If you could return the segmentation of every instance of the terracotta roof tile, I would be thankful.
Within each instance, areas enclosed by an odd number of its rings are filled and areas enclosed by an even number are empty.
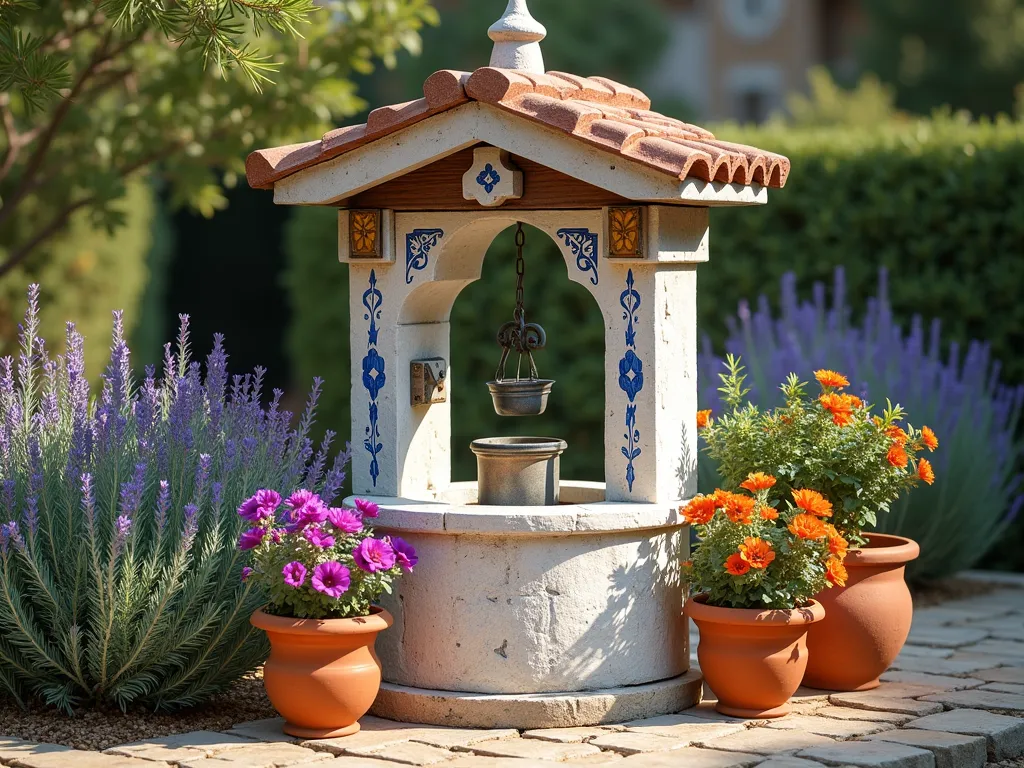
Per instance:
[[[424,82],[422,99],[374,109],[365,124],[331,130],[318,141],[260,150],[249,155],[246,165],[248,182],[255,188],[272,188],[274,183],[299,170],[320,163],[471,100],[480,101],[573,136],[603,150],[619,154],[676,177],[743,184],[756,183],[778,188],[785,184],[790,162],[785,157],[748,146],[718,140],[706,129],[651,111],[649,98],[640,91],[602,77],[581,77],[560,71],[540,75],[485,66],[471,73],[448,70],[437,71]]]

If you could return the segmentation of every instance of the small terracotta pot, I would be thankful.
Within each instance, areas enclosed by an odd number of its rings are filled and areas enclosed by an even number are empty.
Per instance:
[[[773,718],[789,714],[788,700],[800,685],[807,663],[806,638],[809,626],[823,618],[826,614],[819,602],[812,601],[808,607],[792,610],[741,609],[717,607],[706,605],[707,595],[701,594],[688,599],[683,610],[696,623],[700,633],[698,656],[701,671],[707,683],[718,698],[716,709],[723,714],[746,718]]]
[[[319,620],[273,616],[258,609],[251,618],[251,624],[266,631],[271,647],[270,655],[264,667],[264,684],[268,697],[275,708],[286,720],[284,732],[302,738],[330,738],[350,735],[359,731],[359,720],[373,704],[381,684],[381,664],[373,648],[377,634],[392,625],[393,617],[385,610],[375,606],[370,616],[352,618]]]
[[[920,550],[918,543],[904,537],[873,533],[866,535],[868,546],[850,550],[845,560],[848,577],[846,587],[826,589],[815,598],[825,606],[826,620],[812,627],[808,634],[809,665],[803,682],[805,686],[834,691],[855,691],[872,689],[879,685],[879,677],[895,659],[908,637],[912,620],[912,599],[904,578],[906,563],[918,557]]]

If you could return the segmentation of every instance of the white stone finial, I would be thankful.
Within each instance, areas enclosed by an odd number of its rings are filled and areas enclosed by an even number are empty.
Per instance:
[[[526,0],[509,0],[503,16],[488,29],[488,35],[494,44],[490,61],[491,67],[519,70],[542,75],[545,71],[540,43],[546,36],[546,28],[532,17],[527,6]]]

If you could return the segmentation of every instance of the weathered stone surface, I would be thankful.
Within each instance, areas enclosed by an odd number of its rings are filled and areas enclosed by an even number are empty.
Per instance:
[[[596,754],[566,760],[561,764],[582,765],[608,765],[622,760],[624,756],[618,753],[610,751],[604,751]],[[545,764],[550,768],[550,763]]]
[[[1015,642],[1008,640],[997,640],[991,639],[980,642],[963,649],[970,652],[998,657],[1003,659],[1004,663],[1013,663],[1018,666],[1024,658],[1024,642]]]
[[[520,734],[514,729],[467,729],[424,726],[412,729],[408,733],[412,734],[410,740],[446,749],[468,746],[482,742],[505,739],[517,738]]]
[[[885,682],[912,684],[936,689],[935,692],[946,690],[959,690],[981,686],[984,681],[976,678],[964,678],[910,671],[893,670],[883,674],[880,679]]]
[[[0,737],[0,761],[6,761],[31,755],[70,751],[70,747],[60,745],[28,741],[15,738]]]
[[[828,765],[839,766],[863,766],[873,768],[933,768],[935,763],[933,754],[926,750],[890,742],[872,741],[850,741],[827,746],[815,747],[800,752],[799,756],[817,760]]]
[[[819,716],[792,715],[767,722],[767,729],[795,730],[837,738],[850,738],[875,733],[896,727],[893,723],[875,722],[859,720],[842,720]]]
[[[426,744],[411,741],[397,744],[378,750],[360,749],[347,750],[347,754],[369,758],[379,758],[407,765],[426,766],[449,761],[454,759],[458,756],[453,752]]]
[[[868,736],[867,740],[883,740],[929,750],[934,754],[936,768],[983,768],[986,761],[987,750],[985,737],[952,733],[938,731],[912,729],[901,729]]]
[[[985,654],[978,654],[956,653],[946,659],[937,659],[915,656],[909,656],[902,652],[890,667],[890,670],[900,670],[942,674],[949,675],[970,674],[976,671],[1003,662],[1000,658]]]
[[[945,692],[923,697],[923,700],[937,702],[951,708],[964,707],[982,709],[996,709],[1024,711],[1024,695],[975,689]]]
[[[224,733],[258,741],[271,742],[298,743],[302,740],[289,735],[283,732],[284,719],[279,717],[246,722],[237,724]]]
[[[987,683],[978,690],[984,690],[995,691],[1020,695],[1024,695],[1024,685],[1009,683]]]
[[[683,748],[692,744],[691,740],[649,733],[629,731],[624,731],[604,735],[591,740],[590,744],[602,750],[610,750],[625,755],[630,755],[648,752],[667,751]]]
[[[149,760],[179,763],[183,761],[213,756],[221,752],[254,744],[253,740],[240,735],[226,734],[210,731],[194,731],[115,746],[104,751],[107,754],[141,758]]]
[[[845,720],[857,720],[901,725],[914,719],[914,715],[878,710],[863,709],[832,705],[817,710],[817,714],[823,717]]]
[[[504,757],[551,761],[562,761],[573,758],[586,756],[600,752],[598,748],[589,744],[561,744],[533,739],[511,739],[507,740],[490,741],[476,744],[469,748],[459,748],[460,751],[470,750],[476,754],[495,757]]]
[[[88,751],[72,750],[40,752],[19,755],[8,762],[17,768],[153,768],[152,762],[138,758]]]
[[[763,728],[751,728],[719,738],[699,742],[698,746],[714,749],[771,755],[794,752],[807,748],[835,743],[831,738],[811,732],[806,733],[798,730],[787,730]]]
[[[820,768],[822,764],[817,762],[793,756],[786,755],[773,758],[758,764],[757,768]]]
[[[908,723],[907,728],[986,736],[989,758],[994,761],[998,761],[1018,756],[1024,752],[1024,719],[1012,717],[971,709],[961,709],[928,716]]]
[[[634,732],[652,734],[693,742],[727,735],[744,729],[743,722],[729,717],[730,722],[721,722],[710,717],[695,717],[688,714],[693,710],[687,710],[685,714],[667,715],[624,723],[625,728]]]
[[[551,762],[513,758],[503,758],[475,755],[471,754],[458,756],[453,760],[443,764],[443,768],[552,768]],[[348,768],[348,758],[341,764],[341,768]],[[609,753],[609,760],[619,756],[613,753]]]
[[[743,768],[755,765],[763,760],[763,756],[752,754],[688,747],[682,749],[664,752],[645,753],[628,757],[616,764],[622,768],[682,768]]]
[[[833,704],[845,707],[913,715],[918,717],[938,712],[943,709],[942,705],[933,702],[919,701],[908,698],[889,698],[878,695],[873,695],[873,691],[856,692],[835,694],[829,699]]]
[[[1001,667],[976,671],[971,676],[989,682],[995,682],[1016,684],[1020,684],[1024,685],[1024,668],[1020,667]]]
[[[909,656],[927,658],[947,658],[951,656],[955,653],[954,649],[925,646],[912,645],[908,644],[903,647],[900,652],[901,657]]]
[[[937,626],[925,624],[919,624],[915,622],[912,627],[907,641],[909,644],[951,648],[955,648],[970,645],[985,639],[989,634],[986,629],[969,627]]]
[[[533,738],[556,743],[580,743],[587,742],[596,737],[603,736],[623,729],[617,726],[598,726],[593,727],[559,728],[530,730],[522,733],[522,738]]]
[[[319,751],[328,752],[335,755],[339,755],[348,750],[366,748],[371,749],[382,748],[394,744],[399,744],[411,740],[411,729],[380,730],[361,730],[355,734],[339,738],[311,740],[303,741],[302,746]]]
[[[186,759],[182,760],[177,764],[182,768],[282,768],[330,760],[332,756],[326,752],[318,751],[287,743],[258,743],[218,752],[213,757]]]
[[[710,699],[706,698],[697,705],[679,712],[678,716],[689,718],[695,717],[719,723],[746,724],[760,722],[756,720],[737,718],[721,714],[714,707],[716,701],[712,698]],[[666,715],[666,717],[673,717],[673,715]]]

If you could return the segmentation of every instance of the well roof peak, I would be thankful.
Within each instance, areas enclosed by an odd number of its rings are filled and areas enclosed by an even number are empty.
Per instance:
[[[545,70],[540,44],[546,35],[546,28],[533,18],[527,6],[526,0],[510,0],[501,18],[489,27],[488,35],[494,43],[490,60],[490,66],[539,74],[543,74]]]

